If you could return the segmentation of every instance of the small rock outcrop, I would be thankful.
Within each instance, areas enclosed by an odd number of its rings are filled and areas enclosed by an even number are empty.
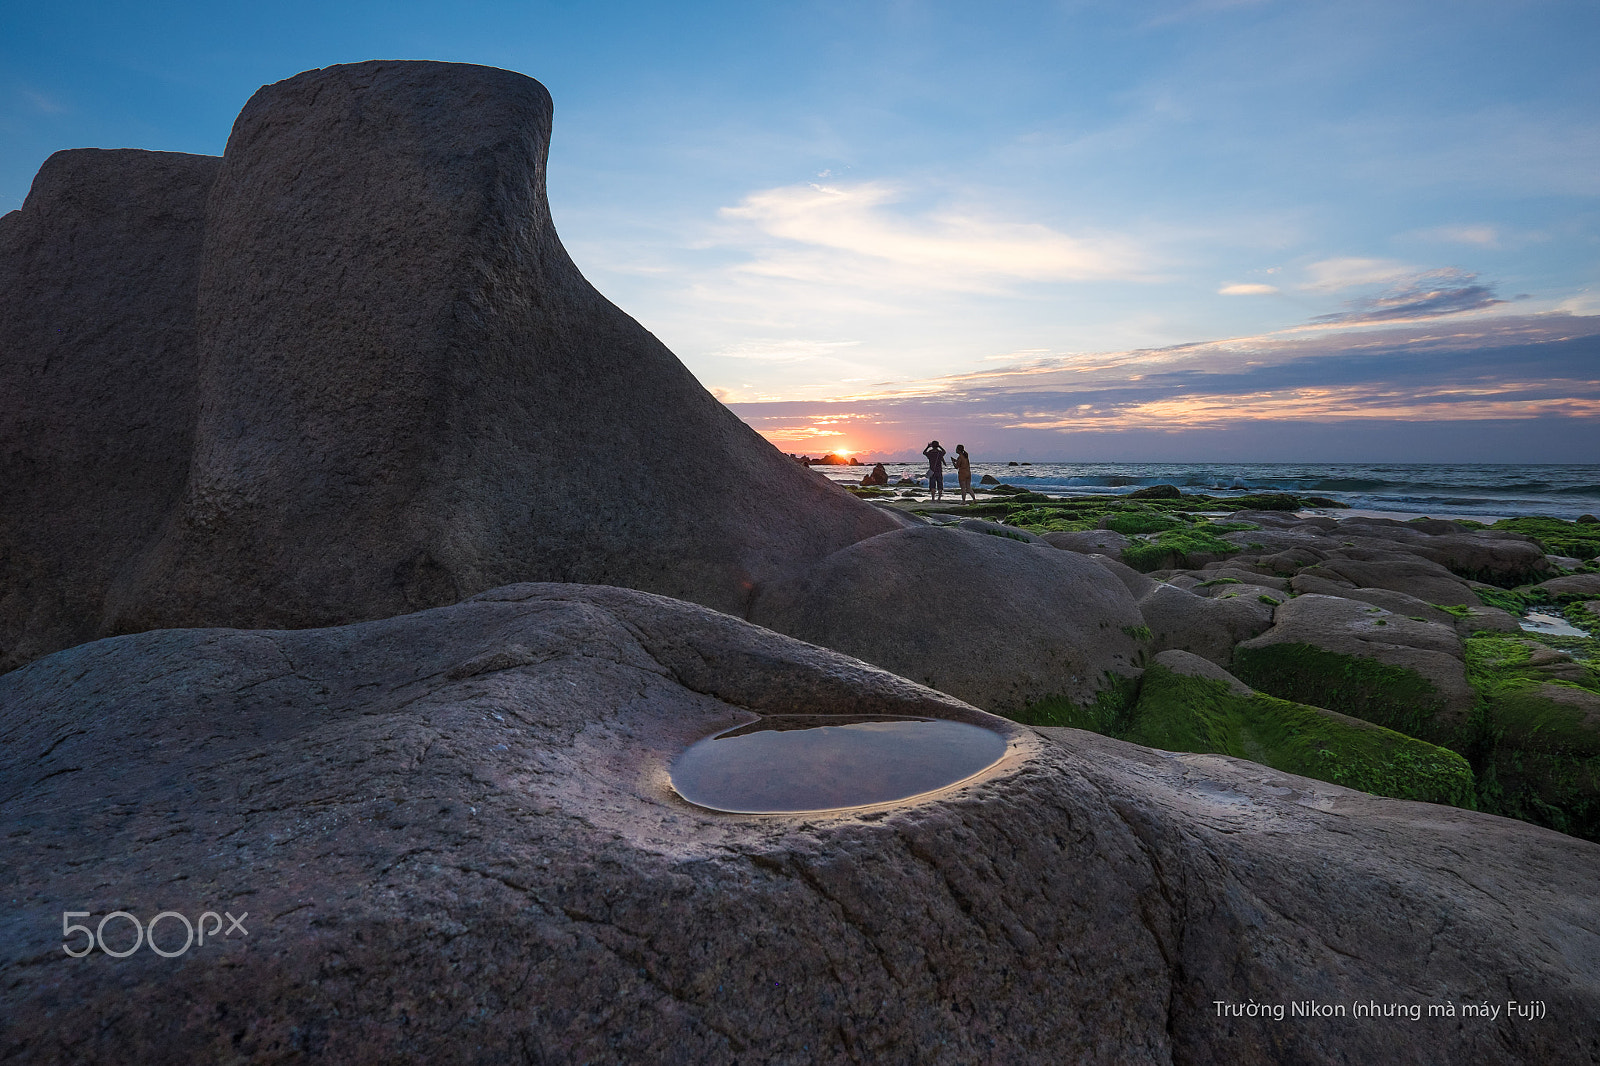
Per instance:
[[[1338,711],[1426,740],[1453,746],[1460,738],[1475,697],[1466,677],[1461,639],[1453,626],[1416,620],[1361,601],[1307,593],[1276,607],[1272,628],[1236,647],[1232,671],[1251,686],[1278,697]]]
[[[1223,667],[1231,665],[1236,645],[1268,630],[1273,623],[1274,607],[1255,596],[1224,599],[1198,595],[1174,584],[1158,583],[1138,601],[1138,607],[1151,635],[1151,649],[1158,652],[1172,649],[1192,653]]]
[[[343,1063],[746,1063],[790,1060],[884,1064],[1202,1062],[1354,1062],[1589,1063],[1600,1040],[1600,936],[1594,929],[1600,846],[1517,822],[1439,806],[1386,800],[1218,755],[1167,755],[1072,729],[1020,729],[897,677],[695,606],[616,588],[544,585],[503,588],[451,607],[329,630],[151,632],[78,646],[0,677],[0,769],[6,861],[0,864],[1,1058],[44,1065],[309,1059]],[[921,800],[817,816],[724,816],[682,802],[666,784],[671,761],[692,741],[757,716],[799,708],[825,715],[885,713],[985,722],[1008,738],[1009,754],[976,779]],[[143,946],[125,958],[69,958],[83,934],[61,935],[63,910],[91,928],[118,909],[147,924],[158,912],[244,914],[243,928],[166,959]],[[1545,1003],[1547,1019],[1221,1017],[1215,1003],[1364,1002]],[[164,951],[182,948],[183,925],[169,916],[157,932]],[[104,928],[114,950],[134,939],[121,917]]]
[[[1143,646],[1139,611],[1123,583],[1105,568],[1080,555],[1013,540],[1001,526],[998,535],[977,529],[922,527],[888,532],[842,549],[802,575],[763,587],[750,612],[751,621],[809,642],[836,649],[997,713],[1013,713],[1042,698],[1064,696],[1080,702],[1092,700],[1115,676],[1133,673]]]

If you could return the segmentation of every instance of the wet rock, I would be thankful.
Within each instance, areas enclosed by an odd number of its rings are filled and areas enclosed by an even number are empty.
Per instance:
[[[1132,499],[1181,499],[1183,494],[1177,486],[1167,484],[1144,487],[1128,493],[1125,498]]]
[[[763,587],[750,613],[752,622],[843,652],[996,712],[1016,711],[1044,697],[1062,695],[1079,702],[1091,700],[1108,682],[1108,674],[1131,674],[1143,646],[1136,632],[1143,619],[1124,585],[1105,568],[1075,553],[1051,550],[972,530],[929,527],[896,531],[865,540],[836,553],[802,576]]]
[[[1302,546],[1257,556],[1252,564],[1254,568],[1280,575],[1292,575],[1304,567],[1314,565],[1328,557],[1327,552]]]
[[[1155,587],[1156,581],[1110,556],[1091,552],[1088,557],[1114,574],[1124,585],[1136,600],[1141,598]]]
[[[1021,543],[1049,546],[1040,536],[1019,528],[988,520],[972,518],[963,518],[954,523],[955,528],[961,529],[986,535],[997,536]]]
[[[1217,755],[1167,755],[1070,729],[1005,729],[1013,754],[974,781],[926,800],[828,816],[725,817],[675,799],[664,772],[687,743],[730,725],[789,708],[971,718],[978,712],[892,676],[705,610],[622,589],[510,588],[458,606],[333,630],[157,632],[84,645],[0,678],[0,780],[6,785],[1,1053],[31,1062],[84,1064],[318,1057],[337,1062],[761,1063],[792,1055],[883,1063],[1198,1061],[1258,1064],[1287,1061],[1584,1062],[1600,1036],[1600,942],[1591,926],[1600,846],[1475,812],[1385,800]],[[72,959],[61,950],[61,911],[128,912],[246,910],[248,936],[211,940],[180,958]],[[1367,1001],[1381,988],[1384,1002],[1543,1000],[1560,1025],[1501,1019],[1281,1026],[1218,1016],[1215,1001]],[[451,680],[451,667],[512,646],[528,663]],[[116,1017],[116,1025],[62,1026],[61,1017]]]
[[[85,149],[55,153],[40,170],[22,209],[0,218],[0,474],[5,499],[0,511],[0,671],[108,632],[103,617],[107,588],[157,532],[183,488],[190,454],[197,371],[195,306],[206,200],[220,164],[218,158],[161,152]]]
[[[1465,615],[1457,615],[1454,623],[1459,636],[1466,637],[1481,631],[1508,634],[1520,634],[1522,631],[1519,617],[1499,608],[1476,606],[1467,606]]]
[[[981,485],[996,485],[1000,484],[999,480],[988,474],[984,474],[980,479],[978,483]]]
[[[1287,590],[1290,586],[1289,580],[1279,576],[1261,573],[1253,568],[1230,567],[1226,563],[1210,565],[1198,572],[1190,572],[1204,583],[1222,583],[1211,587],[1218,588],[1230,581],[1260,585],[1279,591]]]
[[[1196,590],[1215,600],[1251,599],[1272,607],[1290,598],[1290,594],[1285,591],[1268,586],[1240,583],[1230,583],[1222,585],[1204,586]]]
[[[886,470],[882,463],[874,464],[871,471],[862,478],[862,484],[882,487],[889,485],[889,478]]]
[[[1235,695],[1250,696],[1255,691],[1214,662],[1189,652],[1176,649],[1167,649],[1156,654],[1152,661],[1179,676],[1198,677],[1221,682]]]

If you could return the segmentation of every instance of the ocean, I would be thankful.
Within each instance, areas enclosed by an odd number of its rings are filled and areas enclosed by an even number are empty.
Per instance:
[[[1600,514],[1600,464],[1224,463],[1035,463],[1013,466],[1006,463],[973,463],[974,485],[987,473],[1008,484],[1054,496],[1127,493],[1150,485],[1173,484],[1185,491],[1222,496],[1259,492],[1285,492],[1326,497],[1360,510],[1434,516],[1501,517],[1540,515],[1573,519],[1585,514]],[[871,466],[843,467],[813,467],[836,481],[857,484]],[[925,463],[885,463],[892,480],[913,476],[926,483]],[[948,497],[955,496],[955,475],[948,468],[944,477]]]

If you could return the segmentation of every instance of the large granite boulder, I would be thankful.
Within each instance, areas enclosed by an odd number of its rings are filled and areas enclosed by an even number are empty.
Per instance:
[[[0,671],[102,634],[101,609],[106,589],[159,527],[182,490],[188,466],[196,384],[195,303],[206,199],[221,161],[215,158],[159,152],[84,149],[55,153],[43,165],[22,208],[0,218],[0,588]]]
[[[930,526],[890,532],[850,545],[799,576],[763,586],[748,616],[758,624],[856,657],[998,713],[1014,713],[1041,699],[1060,697],[1084,703],[1136,668],[1144,646],[1141,615],[1126,587],[1113,573],[1084,556],[977,530]]]
[[[1462,642],[1453,625],[1417,620],[1362,601],[1307,593],[1276,607],[1272,628],[1236,647],[1231,670],[1252,687],[1284,699],[1329,708],[1412,736],[1454,747],[1462,743],[1474,695],[1466,676]]]
[[[1217,755],[1171,756],[1069,729],[1021,730],[901,679],[700,608],[629,591],[548,585],[505,588],[455,606],[332,630],[151,632],[75,647],[0,678],[0,794],[5,795],[0,1053],[9,1061],[74,1064],[197,1061],[661,1063],[1383,1062],[1582,1063],[1600,1049],[1600,937],[1594,926],[1600,847],[1521,823],[1439,806],[1380,799]],[[724,816],[681,802],[667,785],[668,764],[692,740],[760,714],[798,709],[825,714],[898,713],[987,723],[1007,737],[1008,755],[977,778],[925,799],[836,814]],[[62,935],[62,912],[92,929],[116,909],[147,923],[159,912],[218,912],[222,934],[169,959],[143,947],[124,958],[69,958],[84,934]],[[1353,1018],[1352,1004],[1416,1004],[1420,1017]],[[1291,1002],[1344,1010],[1344,1017],[1294,1017]],[[176,955],[184,930],[168,916],[158,943]],[[133,939],[125,918],[104,930],[114,951]],[[1506,1000],[1542,1005],[1539,1019],[1508,1014]],[[1499,1006],[1493,1017],[1461,1018],[1464,1004]]]
[[[544,186],[552,102],[541,84],[511,71],[447,63],[371,62],[308,72],[259,90],[236,121],[211,202],[199,300],[201,387],[193,464],[181,508],[115,607],[122,628],[205,624],[306,626],[385,616],[444,603],[516,579],[592,582],[642,588],[741,613],[756,586],[894,525],[888,517],[789,460],[714,399],[660,342],[592,288],[568,258],[552,226]],[[687,492],[666,490],[687,458],[719,473]]]
[[[842,546],[897,526],[895,520],[786,458],[708,394],[660,342],[590,287],[566,255],[551,223],[544,187],[552,103],[538,82],[508,71],[456,64],[375,61],[308,72],[258,91],[239,116],[222,161],[145,153],[69,153],[51,160],[25,210],[7,218],[0,242],[0,373],[8,389],[0,449],[9,494],[0,550],[8,571],[0,628],[6,666],[97,634],[175,625],[319,625],[385,616],[445,603],[515,579],[587,581],[645,588],[741,613],[757,584],[804,568]],[[668,490],[688,460],[719,472],[687,492]]]

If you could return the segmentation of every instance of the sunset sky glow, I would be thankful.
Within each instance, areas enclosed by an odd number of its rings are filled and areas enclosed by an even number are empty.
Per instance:
[[[929,437],[963,441],[982,459],[1583,462],[1600,455],[1600,9],[1587,0],[1166,0],[975,5],[940,2],[745,4],[398,3],[138,6],[64,0],[0,14],[0,211],[19,207],[37,166],[56,149],[95,146],[220,153],[233,117],[256,87],[312,67],[375,58],[441,59],[504,66],[543,80],[557,102],[549,184],[556,223],[575,261],[600,290],[658,335],[714,393],[784,450],[911,458]]]

